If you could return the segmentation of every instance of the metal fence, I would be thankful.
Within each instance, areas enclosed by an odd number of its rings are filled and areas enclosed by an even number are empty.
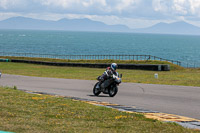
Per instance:
[[[191,63],[185,62],[181,62],[181,66],[185,67],[186,68],[200,68],[200,63],[196,62],[189,62]]]
[[[165,59],[158,57],[150,55],[61,55],[47,54],[43,54],[27,53],[10,53],[0,52],[0,56],[6,56],[23,57],[30,57],[47,58],[61,59],[76,60],[132,60],[141,61],[148,60],[152,60],[167,61],[177,65],[181,66],[181,62],[179,61]]]

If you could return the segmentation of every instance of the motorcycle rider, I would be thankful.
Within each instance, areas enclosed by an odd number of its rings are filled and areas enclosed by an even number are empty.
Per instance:
[[[119,76],[118,72],[116,70],[118,66],[116,63],[112,63],[110,67],[107,67],[105,72],[100,76],[98,78],[99,82],[96,87],[96,88],[100,88],[100,86],[103,82],[114,74],[118,76]]]

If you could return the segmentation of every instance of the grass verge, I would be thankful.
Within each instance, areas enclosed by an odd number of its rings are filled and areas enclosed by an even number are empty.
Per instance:
[[[143,115],[134,113],[127,113],[118,111],[113,109],[97,106],[92,105],[78,101],[74,101],[70,99],[66,99],[61,97],[56,97],[47,95],[43,95],[29,94],[15,89],[9,88],[4,88],[0,87],[0,130],[6,131],[10,131],[18,133],[30,133],[61,132],[124,132],[133,132],[137,133],[144,132],[153,133],[157,132],[178,133],[194,133],[199,131],[184,128],[176,124],[172,123],[167,123],[145,118]]]
[[[96,77],[102,74],[105,70],[105,69],[90,68],[72,67],[47,66],[43,65],[38,65],[21,63],[1,62],[0,63],[0,72],[1,70],[4,75],[4,73],[9,74],[23,75],[30,76],[45,77],[60,78],[75,79],[92,80],[96,80]],[[192,69],[179,68],[169,71],[154,71],[136,70],[132,70],[118,69],[118,72],[123,74],[123,82],[143,83],[152,84],[160,84],[173,85],[194,86],[200,86],[200,69]],[[155,73],[158,73],[158,79],[155,79],[154,76]]]

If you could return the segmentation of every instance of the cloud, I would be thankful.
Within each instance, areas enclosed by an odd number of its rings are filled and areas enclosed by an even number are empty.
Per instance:
[[[57,19],[63,17],[74,18],[80,18],[85,17],[94,19],[94,18],[98,19],[99,17],[103,21],[107,20],[109,23],[113,21],[113,23],[119,22],[128,23],[133,23],[135,19],[139,23],[143,20],[147,25],[147,21],[154,23],[154,22],[161,21],[183,20],[198,21],[200,20],[200,0],[0,0],[0,10],[1,16],[13,16],[13,14],[18,14],[22,16],[31,16],[39,18],[50,19]]]
[[[67,13],[94,14],[121,14],[133,11],[137,5],[141,0],[108,0],[110,1],[104,0],[28,0],[14,0],[16,1],[10,0],[1,0],[0,3],[0,11],[17,11],[32,12],[36,11],[37,8],[40,11],[46,12],[63,13]]]
[[[193,16],[194,17],[200,17],[200,1],[198,0],[153,0],[152,3],[154,11],[162,13],[164,15],[171,17],[178,17],[182,16],[189,17]]]
[[[40,12],[63,13],[65,14],[69,13],[78,14],[101,15],[109,15],[136,17],[140,16],[143,17],[149,16],[154,17],[159,17],[163,15],[166,16],[195,16],[200,17],[200,0],[147,0],[149,1],[143,0],[1,0],[0,3],[0,11],[9,12],[25,12],[29,13]]]
[[[191,13],[195,15],[195,14],[199,16],[197,17],[200,17],[200,1],[198,0],[189,0],[190,8]]]
[[[20,14],[16,13],[1,13],[0,11],[0,20],[3,20],[11,17],[20,16]]]
[[[25,7],[29,5],[27,1],[25,0],[1,0],[0,3],[0,10],[8,11],[12,11],[16,9],[20,9],[21,8],[22,9],[27,8]]]

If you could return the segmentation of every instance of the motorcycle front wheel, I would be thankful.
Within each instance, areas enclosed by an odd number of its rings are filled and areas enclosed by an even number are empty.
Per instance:
[[[114,86],[110,88],[108,92],[110,97],[114,97],[117,93],[118,91],[118,87],[116,86]]]
[[[99,82],[97,82],[94,87],[93,89],[93,93],[96,97],[97,96],[101,93],[101,90],[100,92],[98,88],[96,88],[96,87]]]

